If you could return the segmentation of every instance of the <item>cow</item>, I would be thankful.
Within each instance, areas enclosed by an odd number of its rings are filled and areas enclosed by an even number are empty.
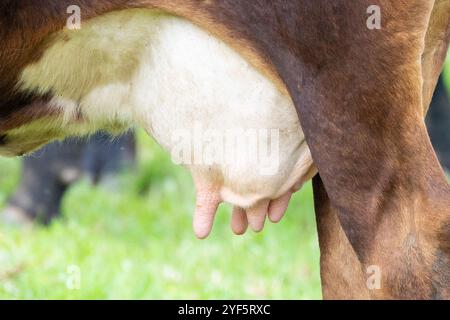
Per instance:
[[[10,198],[6,207],[0,214],[0,218],[9,224],[16,225],[29,225],[36,222],[46,225],[51,223],[54,218],[61,216],[61,204],[64,195],[70,186],[81,178],[86,177],[91,183],[101,185],[112,189],[121,187],[117,176],[120,171],[134,167],[136,156],[136,149],[134,137],[132,132],[114,138],[107,134],[100,132],[87,139],[69,138],[61,142],[54,142],[48,145],[23,159],[21,177],[17,189]]]
[[[210,88],[216,97],[213,111],[224,113],[224,124],[240,119],[259,128],[267,126],[271,117],[286,135],[280,135],[282,164],[288,164],[284,172],[262,180],[264,185],[251,186],[262,176],[252,169],[248,175],[228,175],[228,168],[190,165],[197,188],[197,209],[193,224],[200,239],[209,233],[217,204],[224,199],[237,205],[233,219],[235,232],[243,232],[247,220],[256,232],[260,230],[267,215],[276,221],[281,217],[293,191],[312,176],[321,258],[323,298],[450,298],[450,188],[430,142],[424,120],[449,45],[450,0],[336,0],[299,1],[279,0],[105,0],[95,1],[5,0],[0,5],[0,145],[1,155],[21,155],[54,139],[87,133],[100,128],[118,132],[133,123],[139,123],[164,146],[170,148],[166,137],[177,132],[169,124],[183,114],[183,99],[202,106],[202,97],[190,89]],[[74,2],[82,10],[84,26],[78,31],[67,30],[65,12]],[[223,105],[219,112],[216,106],[225,103],[227,109],[241,101],[252,114],[232,115]],[[218,96],[210,66],[221,72],[219,77],[229,95]],[[251,82],[256,82],[267,98],[253,100]],[[218,123],[218,118],[203,109],[203,123]],[[176,107],[165,115],[162,105],[168,98]],[[368,14],[378,14],[379,26],[368,24]],[[167,58],[161,48],[178,53]],[[222,71],[219,66],[230,66],[229,60],[237,67]],[[373,272],[379,283],[368,283]],[[210,55],[191,55],[198,49]],[[173,79],[183,86],[174,91]],[[178,42],[190,40],[190,45],[177,46]],[[292,109],[296,112],[297,125],[292,119]]]

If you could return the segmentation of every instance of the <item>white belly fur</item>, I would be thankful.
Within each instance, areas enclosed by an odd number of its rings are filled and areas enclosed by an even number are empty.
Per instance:
[[[63,111],[65,123],[70,127],[76,114],[81,113],[92,128],[98,129],[112,122],[119,122],[127,126],[137,123],[147,129],[162,146],[171,151],[175,144],[173,133],[192,129],[200,123],[204,130],[251,129],[279,129],[278,151],[274,159],[277,163],[276,175],[262,175],[259,165],[239,164],[206,166],[188,165],[198,179],[220,181],[223,200],[247,208],[262,198],[275,198],[292,186],[311,167],[312,161],[291,99],[278,91],[274,84],[267,79],[238,54],[222,42],[184,19],[142,9],[135,9],[110,14],[94,19],[83,25],[80,31],[63,31],[44,55],[40,61],[26,68],[22,75],[22,90],[51,91],[55,94],[52,104]]]

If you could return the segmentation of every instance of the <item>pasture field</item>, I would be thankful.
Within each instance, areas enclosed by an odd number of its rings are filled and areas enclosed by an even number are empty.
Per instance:
[[[319,256],[311,187],[310,183],[293,199],[285,219],[278,225],[267,224],[265,230],[259,234],[251,232],[242,237],[233,236],[229,227],[230,207],[221,206],[211,237],[202,241],[195,239],[191,225],[194,203],[194,189],[189,173],[183,168],[173,165],[168,155],[148,137],[139,133],[139,165],[134,174],[123,173],[121,191],[103,187],[94,187],[83,181],[73,185],[64,199],[63,208],[64,217],[56,221],[49,227],[37,227],[22,229],[0,225],[0,299],[39,299],[43,298],[68,299],[256,299],[320,299]],[[4,204],[19,179],[20,160],[0,158],[0,208]]]

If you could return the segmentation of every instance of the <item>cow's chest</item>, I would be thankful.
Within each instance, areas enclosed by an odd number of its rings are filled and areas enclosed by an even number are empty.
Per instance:
[[[65,30],[56,36],[40,60],[24,70],[21,77],[23,90],[37,90],[43,93],[51,92],[53,96],[52,105],[62,111],[67,127],[73,126],[81,116],[92,130],[104,127],[110,123],[139,124],[145,128],[173,155],[175,160],[190,167],[200,179],[213,180],[224,185],[223,192],[228,201],[244,206],[254,203],[259,198],[281,193],[280,188],[293,182],[288,177],[302,156],[308,155],[296,113],[290,98],[280,93],[274,85],[227,45],[183,19],[147,10],[127,10],[106,15],[84,23],[81,29],[76,31]]]

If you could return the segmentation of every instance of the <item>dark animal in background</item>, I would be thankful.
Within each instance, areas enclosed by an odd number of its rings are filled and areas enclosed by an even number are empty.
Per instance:
[[[63,197],[69,186],[82,177],[87,177],[92,183],[115,187],[117,180],[117,176],[120,171],[134,166],[136,151],[134,134],[131,132],[113,139],[109,134],[99,133],[88,139],[68,139],[63,142],[57,142],[49,145],[29,156],[24,158],[21,178],[18,188],[8,202],[8,206],[4,211],[3,220],[14,223],[22,224],[34,221],[46,224],[50,223],[53,219],[61,214],[61,204]]]
[[[441,76],[437,85],[427,118],[427,125],[430,136],[438,157],[443,167],[450,172],[450,104],[449,95],[442,76]]]

